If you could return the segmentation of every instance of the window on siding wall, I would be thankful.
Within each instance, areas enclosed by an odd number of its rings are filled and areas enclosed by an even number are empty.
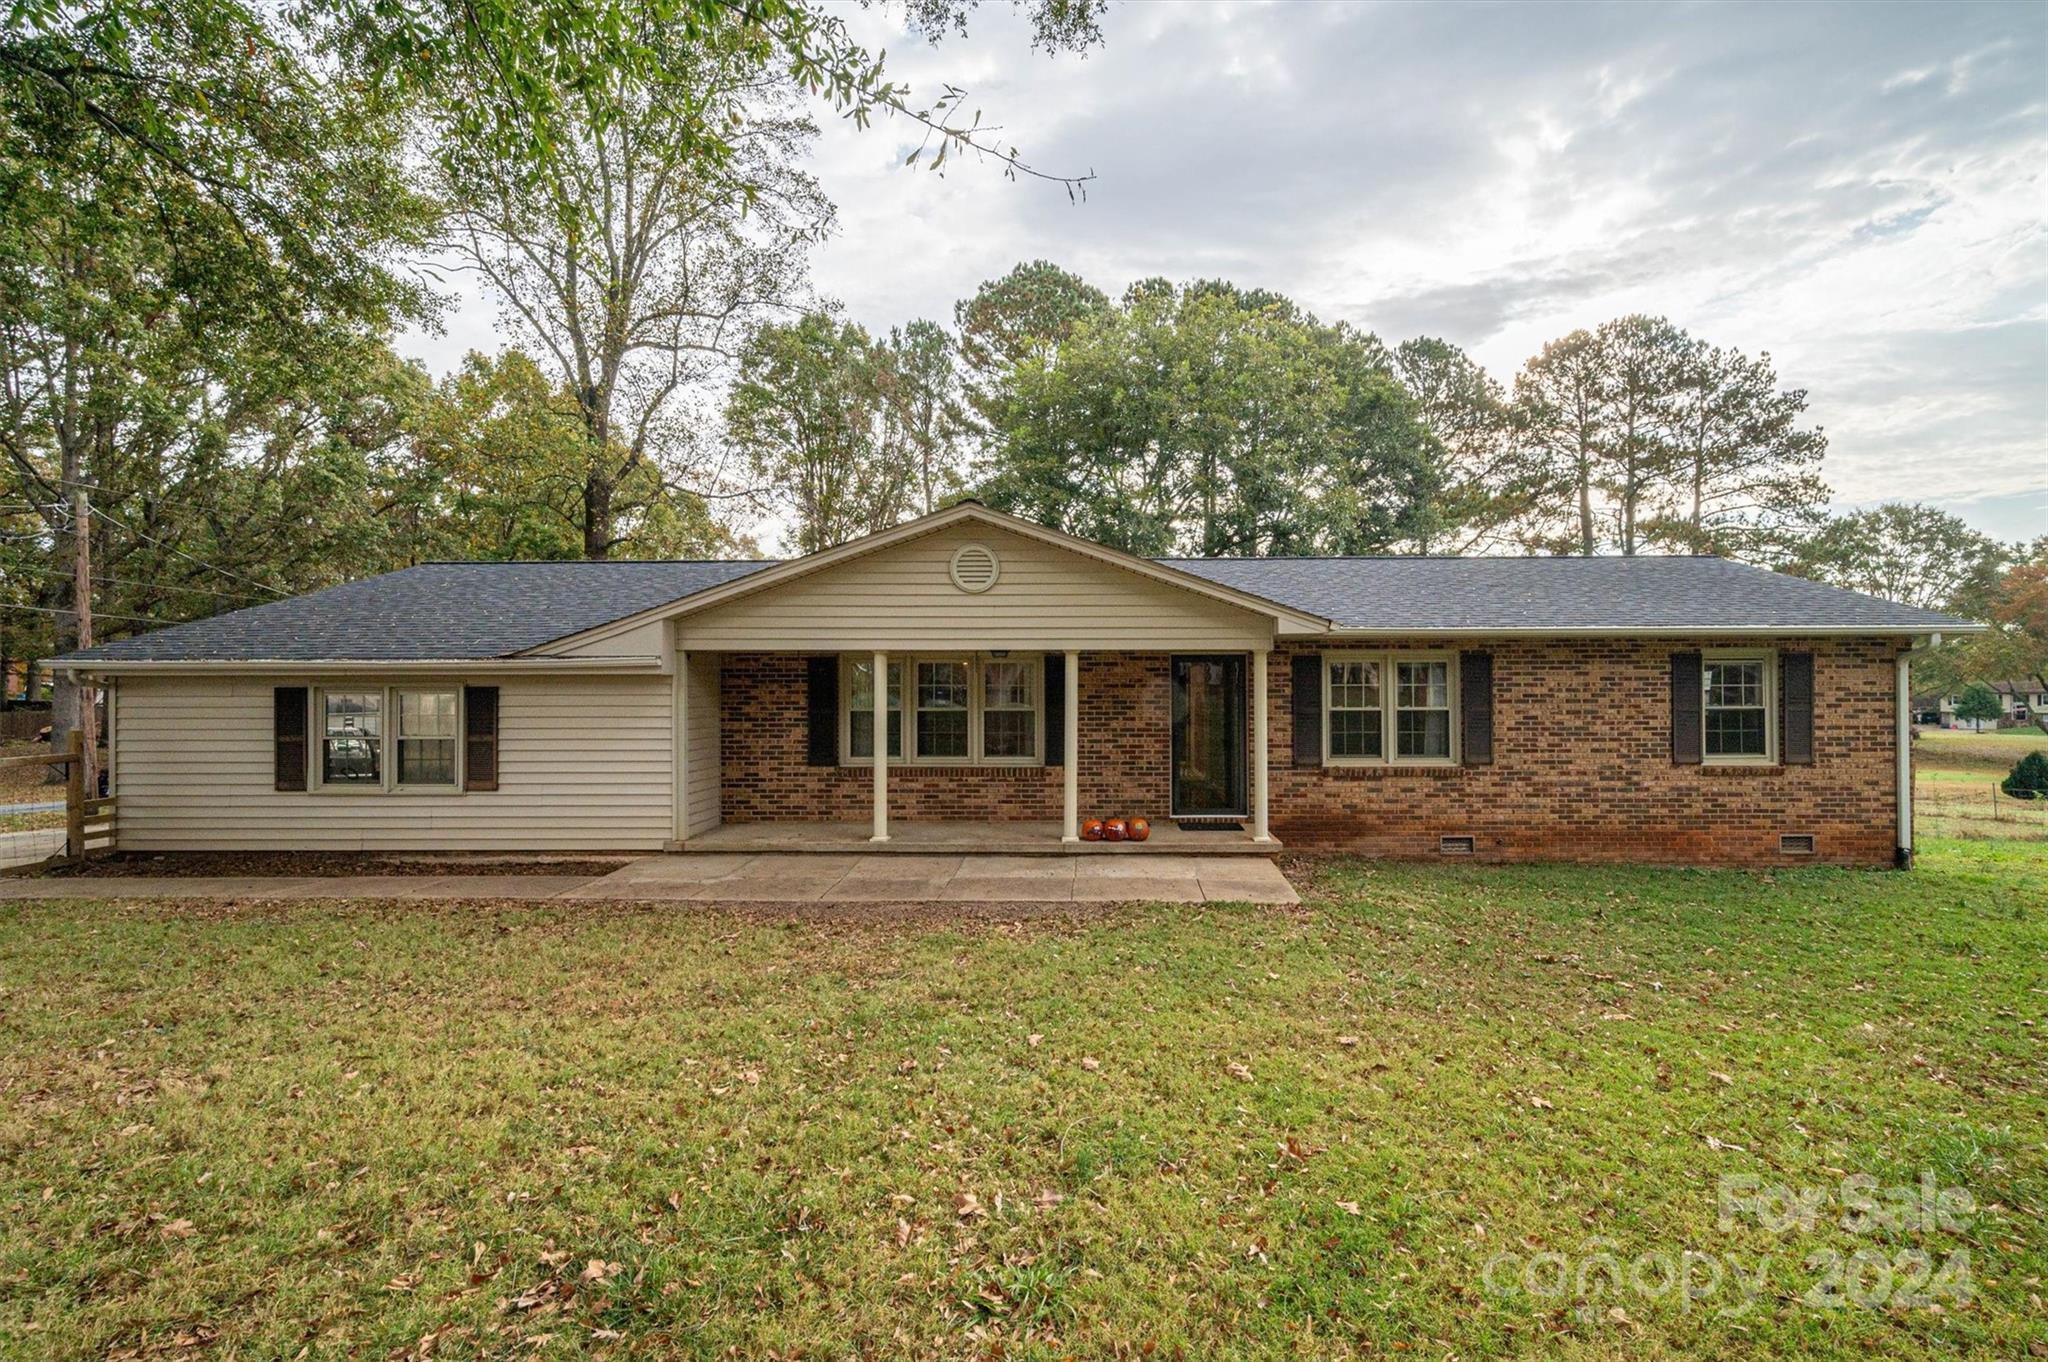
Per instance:
[[[1453,655],[1391,652],[1346,652],[1327,655],[1324,662],[1324,708],[1325,760],[1331,764],[1446,763],[1455,759],[1455,668]]]
[[[379,690],[345,691],[331,690],[323,692],[323,706],[321,780],[323,784],[350,786],[374,786],[382,783],[383,771],[383,692]]]
[[[844,666],[848,679],[848,697],[846,706],[848,717],[847,752],[851,759],[871,760],[874,752],[873,731],[874,710],[872,658],[851,660]],[[902,663],[890,662],[887,669],[887,737],[889,757],[899,759],[902,755]]]
[[[404,786],[454,786],[457,780],[458,698],[454,690],[403,690],[397,690],[397,784]]]
[[[1775,739],[1775,659],[1772,653],[1708,652],[1702,658],[1702,684],[1703,760],[1712,763],[1770,762],[1773,758]]]

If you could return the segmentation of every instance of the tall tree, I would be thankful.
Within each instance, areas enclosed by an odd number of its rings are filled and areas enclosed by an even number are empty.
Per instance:
[[[799,553],[811,553],[899,522],[916,506],[919,489],[914,464],[885,442],[892,406],[890,356],[863,328],[816,312],[791,323],[758,327],[741,355],[739,376],[726,403],[726,426],[733,444],[744,454],[770,508],[788,520],[790,545]]]
[[[1428,507],[1417,527],[1415,546],[1418,552],[1459,554],[1499,547],[1512,541],[1514,529],[1526,514],[1534,491],[1530,469],[1514,432],[1514,411],[1503,386],[1460,348],[1442,339],[1423,337],[1404,342],[1387,354],[1387,364],[1414,400],[1419,417],[1435,442],[1428,478]]]
[[[1820,581],[1926,609],[1947,610],[1974,617],[1982,615],[2008,557],[2006,548],[1950,513],[1920,504],[1890,503],[1833,518],[1806,544],[1791,570]]]
[[[1378,343],[1345,327],[1326,327],[1285,299],[1208,280],[1179,290],[1164,280],[1142,280],[1127,289],[1120,303],[1079,317],[1056,346],[1040,346],[1004,370],[985,407],[993,432],[983,493],[993,504],[1067,531],[1143,553],[1249,554],[1382,551],[1411,537],[1422,505],[1428,441],[1411,400],[1384,367]]]
[[[962,449],[967,419],[962,405],[953,343],[942,327],[928,320],[917,320],[892,331],[886,348],[889,406],[889,445],[916,470],[922,512],[929,514],[962,489]]]
[[[198,551],[234,531],[253,542],[257,524],[276,530],[275,508],[248,476],[368,356],[397,317],[420,314],[424,298],[390,266],[395,254],[422,241],[427,212],[401,176],[399,111],[370,92],[332,86],[309,54],[264,40],[261,28],[205,8],[170,8],[170,34],[103,21],[88,34],[7,35],[0,53],[0,358],[6,377],[0,443],[10,487],[42,520],[39,610],[56,611],[59,648],[76,640],[76,603],[67,584],[74,554],[73,492],[91,491],[96,575],[123,589],[98,604],[109,625],[126,625],[128,590],[145,565],[172,558],[167,584],[201,564],[221,581],[174,595],[188,615],[236,577],[260,595],[285,573],[239,574]],[[257,202],[179,161],[178,147],[135,132],[181,128],[180,89],[208,90],[230,113],[204,151],[211,156],[261,153],[277,177]],[[60,729],[76,698],[60,685]],[[192,494],[192,504],[167,505],[173,491]]]
[[[1682,361],[1689,343],[1684,333],[1664,319],[1632,314],[1603,324],[1594,335],[1599,362],[1601,405],[1606,418],[1601,437],[1596,442],[1595,479],[1614,510],[1619,551],[1627,557],[1637,553],[1642,543],[1642,531],[1673,472],[1676,456],[1671,434]]]
[[[1808,402],[1805,390],[1782,390],[1768,353],[1752,359],[1735,350],[1692,341],[1679,357],[1670,414],[1673,478],[1669,504],[1647,530],[1653,540],[1684,551],[1728,554],[1751,561],[1784,562],[1824,518],[1829,489],[1818,473],[1827,443],[1822,429],[1800,424]]]
[[[598,93],[563,92],[567,107],[581,111],[532,177],[517,164],[467,147],[450,147],[445,158],[446,199],[457,249],[502,299],[508,324],[550,365],[552,380],[573,395],[585,440],[582,503],[583,553],[605,558],[627,537],[653,490],[680,484],[696,492],[717,492],[716,469],[688,439],[696,425],[679,415],[689,398],[699,397],[757,320],[800,300],[806,283],[807,250],[831,222],[831,207],[796,162],[815,129],[792,110],[786,86],[742,25],[724,21],[663,57],[675,82],[646,88],[607,82]],[[712,127],[730,150],[725,160],[706,163]],[[642,35],[651,44],[674,40],[658,29]]]
[[[1532,472],[1532,509],[1538,524],[1531,545],[1557,552],[1574,551],[1582,556],[1593,556],[1600,539],[1594,499],[1600,473],[1605,426],[1605,378],[1600,344],[1593,333],[1581,329],[1546,345],[1517,375],[1514,386],[1516,426]]]
[[[1109,307],[1107,295],[1077,276],[1043,259],[1019,264],[1002,277],[982,283],[972,296],[955,305],[955,324],[967,398],[972,410],[985,422],[992,419],[992,408],[1001,400],[997,392],[1006,375],[1024,361],[1043,358],[1067,339],[1078,322]]]

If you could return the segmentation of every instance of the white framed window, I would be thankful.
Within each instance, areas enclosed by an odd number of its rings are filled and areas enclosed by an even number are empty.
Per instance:
[[[1038,758],[1038,663],[1027,659],[1009,658],[988,660],[981,664],[981,758],[988,762],[1029,762]]]
[[[341,685],[315,690],[314,712],[319,726],[314,789],[379,793],[398,791],[460,791],[462,775],[462,691],[459,685],[409,686],[369,686]]]
[[[459,719],[459,692],[451,688],[429,689],[400,689],[396,690],[397,752],[394,774],[396,785],[410,787],[454,787],[457,783]]]
[[[1346,651],[1322,656],[1325,764],[1453,764],[1457,758],[1457,671],[1454,654],[1392,651]]]
[[[1345,760],[1376,760],[1384,757],[1384,700],[1380,659],[1347,655],[1326,661],[1326,701],[1327,731],[1326,758]]]
[[[1397,759],[1435,760],[1448,761],[1452,755],[1451,664],[1447,658],[1420,658],[1412,660],[1396,657],[1393,662],[1395,682],[1395,744],[1393,750]]]
[[[888,668],[888,760],[913,764],[1035,765],[1043,763],[1044,722],[1043,665],[1039,654],[995,655],[919,655],[891,657]],[[873,759],[872,655],[854,654],[841,657],[841,762],[847,765],[868,765]]]
[[[381,787],[383,780],[383,689],[323,690],[321,712],[320,782],[324,785],[361,788]]]
[[[1776,760],[1777,726],[1776,654],[1770,651],[1711,650],[1702,654],[1702,760],[1709,764],[1769,764]]]
[[[849,762],[867,762],[872,760],[874,749],[873,733],[874,705],[871,657],[847,658],[841,668],[845,679],[842,709],[845,714],[842,751]],[[903,754],[903,719],[902,662],[893,660],[887,665],[887,752],[890,759],[899,761]]]
[[[915,751],[919,760],[966,760],[970,753],[972,692],[970,682],[971,663],[963,659],[923,659],[915,662]]]

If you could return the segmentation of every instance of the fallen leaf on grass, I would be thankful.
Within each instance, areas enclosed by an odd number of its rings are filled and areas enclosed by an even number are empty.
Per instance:
[[[1357,1046],[1360,1042],[1359,1036],[1354,1035],[1340,1035],[1337,1039],[1337,1043],[1343,1047],[1349,1048]]]
[[[1027,1044],[1031,1047],[1036,1048],[1043,1042],[1043,1035],[1040,1033],[1032,1033],[1027,1038]]]
[[[1528,1101],[1532,1107],[1541,1110],[1554,1110],[1554,1104],[1541,1096],[1531,1095]]]
[[[192,1219],[180,1218],[167,1223],[161,1227],[160,1234],[166,1238],[191,1238],[197,1233]]]
[[[1226,1072],[1238,1080],[1248,1082],[1253,1081],[1254,1074],[1247,1066],[1241,1063],[1234,1062],[1226,1066]]]
[[[1734,1080],[1731,1075],[1720,1071],[1709,1071],[1711,1077],[1723,1085],[1732,1086]]]
[[[1337,1207],[1348,1215],[1356,1217],[1362,1215],[1362,1209],[1359,1203],[1352,1201],[1338,1201],[1334,1203]]]
[[[970,1192],[961,1192],[955,1198],[956,1215],[963,1220],[981,1216],[984,1212],[976,1196]]]
[[[1084,1070],[1092,1072],[1100,1069],[1100,1061],[1092,1057],[1084,1057],[1081,1061],[1081,1066]]]
[[[1729,1142],[1725,1142],[1712,1135],[1708,1135],[1703,1138],[1708,1147],[1713,1151],[1747,1152],[1745,1146]]]

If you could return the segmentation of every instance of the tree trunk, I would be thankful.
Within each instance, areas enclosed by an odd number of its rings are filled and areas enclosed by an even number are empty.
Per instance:
[[[1593,516],[1590,493],[1591,489],[1590,468],[1582,461],[1579,469],[1578,490],[1581,556],[1590,557],[1594,551],[1594,539]]]

